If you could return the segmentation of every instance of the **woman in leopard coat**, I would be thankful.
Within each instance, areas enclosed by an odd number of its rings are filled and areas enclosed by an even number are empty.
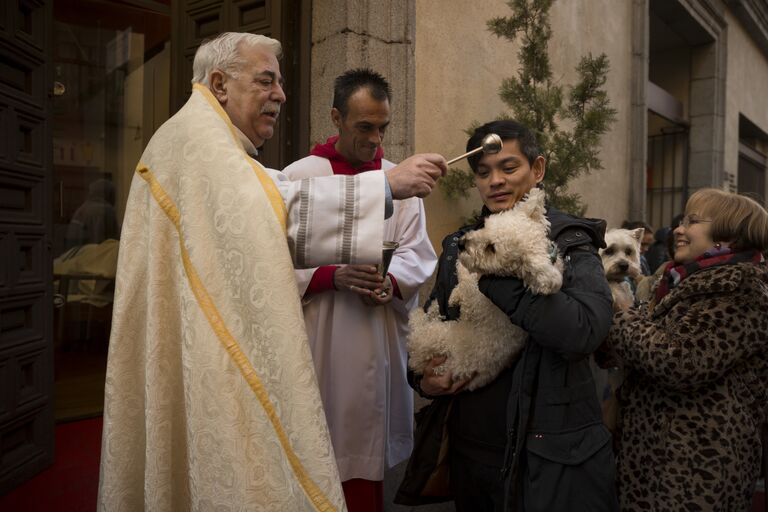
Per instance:
[[[618,481],[621,510],[665,510],[748,511],[761,463],[760,429],[768,413],[768,271],[762,252],[768,248],[768,212],[757,203],[746,197],[706,188],[693,194],[686,206],[685,216],[675,231],[675,254],[657,285],[651,303],[616,314],[608,343],[623,361],[628,376],[620,391],[622,412]]]

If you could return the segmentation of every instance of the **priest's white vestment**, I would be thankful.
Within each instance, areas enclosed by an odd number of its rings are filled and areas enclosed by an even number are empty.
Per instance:
[[[275,184],[266,171],[246,154],[235,127],[208,89],[197,84],[187,104],[161,127],[149,142],[132,182],[121,236],[112,327],[108,359],[98,509],[104,511],[342,510],[345,506],[304,327],[291,254],[309,266],[342,261],[365,263],[380,261],[385,188],[383,176],[345,177]]]
[[[396,297],[388,304],[372,308],[363,304],[358,294],[346,291],[337,292],[332,290],[304,296],[304,315],[323,402],[341,479],[361,478],[374,481],[383,480],[384,470],[408,458],[413,446],[413,393],[406,380],[408,319],[410,311],[418,305],[418,290],[434,271],[437,258],[426,231],[424,207],[421,198],[393,201],[394,213],[384,224],[384,239],[400,243],[393,256],[388,272],[395,278],[402,299]],[[312,155],[287,166],[284,172],[292,181],[334,175],[329,159]],[[316,269],[296,270],[299,292],[304,295]],[[382,170],[394,167],[393,163],[382,159]],[[384,174],[376,169],[356,175]]]

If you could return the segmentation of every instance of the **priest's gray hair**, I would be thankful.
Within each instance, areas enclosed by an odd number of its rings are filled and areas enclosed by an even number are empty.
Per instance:
[[[231,32],[226,32],[209,41],[204,42],[198,49],[194,58],[192,84],[199,83],[210,88],[210,74],[215,70],[220,70],[236,78],[238,72],[245,62],[238,50],[244,45],[251,47],[259,46],[272,53],[279,59],[282,53],[281,43],[274,39],[258,34]]]

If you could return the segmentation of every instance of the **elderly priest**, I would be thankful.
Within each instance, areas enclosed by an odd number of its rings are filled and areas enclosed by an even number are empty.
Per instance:
[[[308,267],[334,263],[375,263],[380,259],[386,206],[392,200],[427,195],[446,166],[440,155],[417,155],[386,172],[289,182],[251,158],[273,131],[284,96],[278,60],[280,43],[259,35],[228,33],[202,45],[195,56],[193,93],[182,109],[159,128],[147,146],[133,178],[122,230],[105,394],[104,426],[98,509],[107,511],[250,510],[337,510],[345,507],[310,355],[293,268],[295,260]]]

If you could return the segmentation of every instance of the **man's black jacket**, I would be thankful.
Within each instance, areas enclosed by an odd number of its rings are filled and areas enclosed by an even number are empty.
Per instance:
[[[588,358],[603,341],[612,322],[612,299],[596,249],[604,246],[605,221],[576,218],[550,208],[546,212],[551,224],[550,238],[556,242],[565,263],[563,286],[559,292],[548,296],[537,296],[527,290],[520,279],[508,277],[484,276],[480,281],[480,289],[519,326],[529,333],[527,345],[516,364],[491,384],[475,392],[464,392],[455,396],[451,420],[451,449],[487,465],[499,466],[500,477],[505,480],[507,510],[543,511],[618,510],[615,491],[615,468],[609,434],[603,423]],[[434,300],[438,301],[440,314],[449,320],[459,318],[458,308],[448,308],[448,299],[457,282],[455,267],[461,235],[482,226],[482,220],[478,225],[466,227],[444,239],[436,283],[425,308]],[[419,381],[409,374],[412,385],[419,391]],[[481,434],[489,431],[488,439],[471,439]]]

